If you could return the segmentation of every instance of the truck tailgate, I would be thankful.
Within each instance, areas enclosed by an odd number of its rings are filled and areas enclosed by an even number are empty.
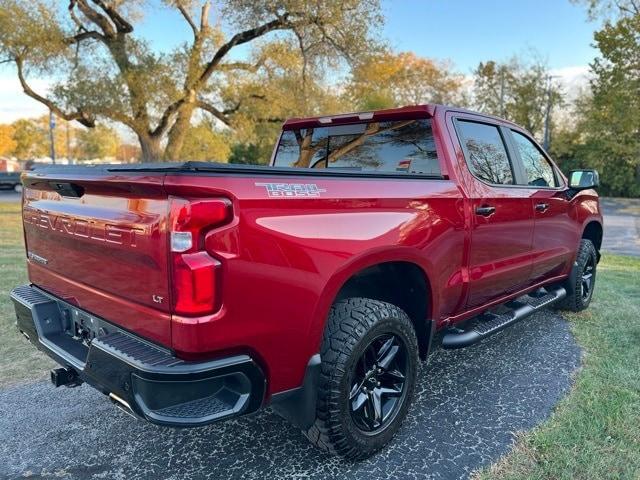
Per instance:
[[[30,281],[40,287],[98,316],[160,343],[169,345],[171,337],[167,220],[168,216],[168,200],[162,186],[164,175],[76,175],[64,173],[35,173],[26,176],[23,200],[23,217]]]

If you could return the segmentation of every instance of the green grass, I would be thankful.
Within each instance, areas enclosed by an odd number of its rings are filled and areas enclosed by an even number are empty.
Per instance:
[[[5,373],[0,378],[0,387],[31,380],[35,378],[41,378],[54,363],[29,344],[27,340],[19,334],[15,326],[15,316],[12,302],[9,298],[9,294],[14,287],[27,282],[25,263],[25,255],[20,217],[20,203],[0,203],[0,369]]]
[[[589,309],[579,314],[568,314],[575,337],[584,350],[583,364],[570,394],[560,403],[549,421],[530,432],[521,435],[513,452],[496,464],[480,473],[478,479],[640,479],[640,259],[628,257],[605,255],[598,268],[597,286],[594,299]]]
[[[577,376],[571,393],[559,404],[550,420],[532,431],[521,435],[513,452],[495,465],[477,474],[481,479],[594,479],[599,478],[640,479],[640,259],[606,255],[599,266],[596,293],[590,309],[579,314],[568,315],[575,337],[584,350],[583,365]],[[26,282],[25,259],[20,221],[20,207],[18,203],[0,203],[0,368],[9,374],[0,377],[0,387],[41,378],[54,363],[29,344],[15,329],[13,307],[8,295],[13,287]]]

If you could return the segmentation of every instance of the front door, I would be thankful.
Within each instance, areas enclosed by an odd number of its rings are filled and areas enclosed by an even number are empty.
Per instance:
[[[571,219],[571,204],[565,193],[565,185],[552,163],[537,144],[523,132],[511,128],[510,133],[513,139],[513,145],[522,165],[524,177],[522,183],[531,188],[527,190],[531,197],[534,217],[532,280],[536,282],[568,272],[580,237],[575,227],[575,221]]]

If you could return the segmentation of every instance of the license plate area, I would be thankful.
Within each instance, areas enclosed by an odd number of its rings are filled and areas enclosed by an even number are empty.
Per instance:
[[[70,305],[59,302],[64,332],[77,341],[82,343],[88,347],[95,338],[103,336],[116,331],[114,327],[106,322],[96,317]]]
[[[90,317],[85,317],[87,318],[81,316],[78,320],[74,321],[69,332],[74,339],[83,343],[84,345],[89,346],[91,342],[98,334],[98,333],[93,324]]]
[[[91,343],[95,338],[119,331],[117,327],[77,307],[51,295],[33,286],[26,285],[17,288],[10,294],[15,306],[17,328],[33,343],[41,348],[40,343],[61,365],[69,365],[78,370],[84,369]]]

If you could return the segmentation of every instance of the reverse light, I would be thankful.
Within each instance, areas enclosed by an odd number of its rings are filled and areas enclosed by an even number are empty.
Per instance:
[[[220,281],[221,263],[204,249],[204,237],[209,230],[229,222],[232,217],[231,202],[226,199],[186,199],[173,197],[171,201],[171,222],[170,245],[172,261],[172,297],[173,311],[178,314],[188,316],[203,315],[217,311],[221,307]]]
[[[231,219],[231,202],[226,199],[186,199],[173,197],[171,200],[171,221],[172,223],[171,234],[172,248],[174,235],[180,247],[183,248],[187,245],[188,232],[191,234],[191,246],[185,249],[175,251],[183,252],[192,249],[201,250],[205,232],[212,228],[222,225]]]
[[[171,231],[171,252],[184,252],[191,249],[193,246],[193,238],[191,232],[179,232]]]

